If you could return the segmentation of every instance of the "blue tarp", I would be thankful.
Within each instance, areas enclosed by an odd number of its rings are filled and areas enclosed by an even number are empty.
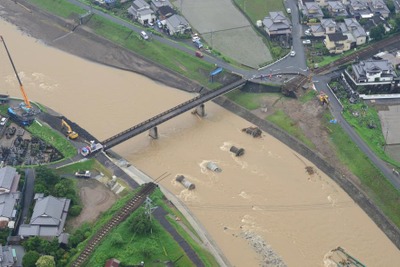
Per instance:
[[[210,76],[214,76],[220,73],[220,71],[221,73],[223,69],[220,67],[217,68],[211,72],[210,71]]]

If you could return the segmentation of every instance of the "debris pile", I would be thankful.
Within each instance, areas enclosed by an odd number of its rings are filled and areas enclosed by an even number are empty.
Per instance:
[[[187,180],[186,179],[183,175],[179,175],[176,177],[176,181],[180,182],[181,184],[189,190],[191,190],[195,189],[195,184],[194,184]]]
[[[230,152],[234,153],[236,157],[242,156],[244,154],[245,150],[242,148],[238,148],[234,146],[233,145],[230,149]]]
[[[209,170],[216,172],[220,172],[223,170],[217,166],[217,164],[211,161],[209,161],[206,166]]]
[[[262,131],[257,127],[249,127],[242,129],[242,131],[254,137],[254,138],[259,137],[261,137],[262,133]]]
[[[279,255],[274,251],[273,250],[270,245],[266,244],[262,237],[254,233],[255,232],[246,231],[241,234],[249,243],[256,252],[256,253],[262,257],[262,264],[261,262],[259,266],[266,267],[285,267],[287,266],[283,261]]]

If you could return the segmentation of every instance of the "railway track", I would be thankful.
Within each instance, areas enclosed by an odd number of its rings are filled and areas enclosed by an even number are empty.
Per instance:
[[[362,58],[366,56],[370,57],[381,49],[394,44],[400,41],[400,35],[398,34],[370,45],[366,48],[346,56],[342,57],[339,59],[329,64],[314,70],[314,75],[318,74],[322,74],[327,71],[344,64],[352,61],[358,58]]]
[[[400,35],[398,34],[389,38],[382,40],[371,45],[364,49],[343,57],[329,64],[314,70],[312,73],[312,75],[324,74],[325,72],[329,71],[344,64],[355,60],[359,58],[370,57],[380,51],[380,49],[390,46],[400,41]],[[310,77],[304,76],[300,76],[302,77],[294,79],[283,86],[282,92],[288,94],[291,92],[296,92],[298,88],[302,87],[306,83]]]
[[[77,259],[72,263],[71,267],[79,267],[84,265],[96,248],[100,243],[105,236],[113,229],[126,219],[129,215],[142,205],[145,200],[147,196],[151,194],[157,186],[156,184],[151,182],[144,185],[138,193],[130,200],[115,214],[113,218],[100,228],[100,229],[88,242],[85,248],[81,252]]]

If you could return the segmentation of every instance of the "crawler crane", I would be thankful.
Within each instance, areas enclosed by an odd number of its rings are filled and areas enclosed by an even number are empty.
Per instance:
[[[32,107],[30,102],[25,91],[20,78],[17,71],[14,63],[11,57],[10,53],[3,37],[4,36],[0,36],[0,40],[3,44],[7,53],[8,57],[10,61],[20,86],[20,90],[22,94],[24,102],[19,105],[18,107],[13,107],[15,108],[9,107],[8,109],[8,113],[13,120],[24,126],[28,126],[29,125],[34,121],[36,112],[33,107]]]

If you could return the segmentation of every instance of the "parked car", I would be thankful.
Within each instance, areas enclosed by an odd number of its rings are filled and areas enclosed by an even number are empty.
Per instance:
[[[157,25],[159,29],[162,29],[163,27],[163,23],[162,25],[161,21],[157,20]]]
[[[301,42],[306,45],[308,44],[311,44],[311,40],[307,39],[306,39]]]
[[[7,120],[7,118],[3,117],[2,117],[0,121],[0,125],[2,125],[2,126],[6,124]]]
[[[144,40],[148,40],[149,38],[149,37],[145,31],[141,31],[140,35]]]
[[[290,8],[286,8],[288,9],[286,10],[288,14],[291,14],[291,9]]]
[[[296,53],[293,49],[290,53],[290,56],[294,57],[296,54]]]
[[[305,32],[305,35],[310,36],[311,35],[311,31],[312,30],[309,29],[305,30],[304,34]]]
[[[196,51],[195,53],[196,57],[203,58],[204,56],[202,52],[200,51]]]
[[[197,48],[200,49],[204,46],[203,45],[200,40],[195,40],[194,43]]]

